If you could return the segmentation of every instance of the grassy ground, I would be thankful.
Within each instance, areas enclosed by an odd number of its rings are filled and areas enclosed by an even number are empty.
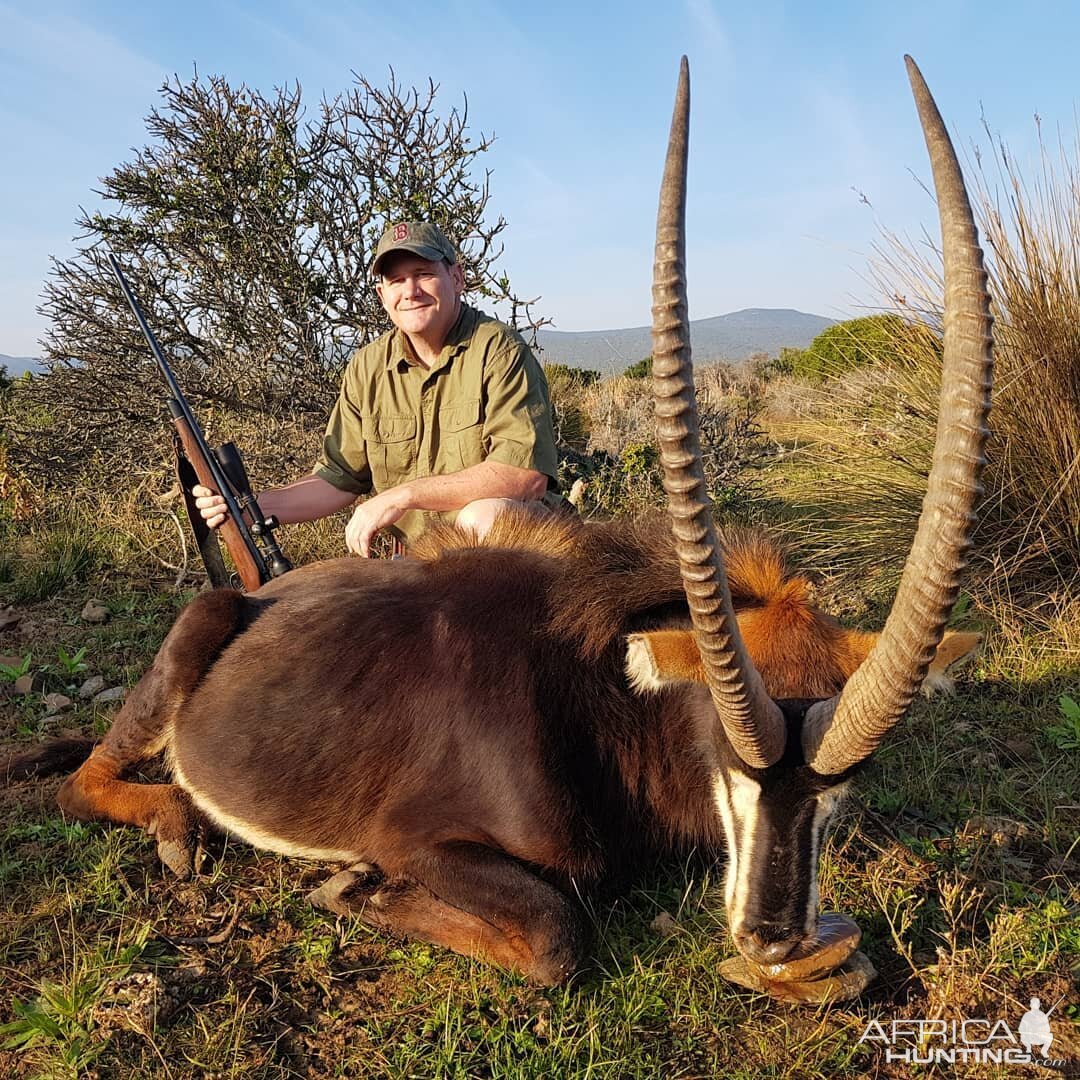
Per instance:
[[[856,917],[880,976],[864,1000],[844,1007],[793,1010],[725,983],[716,968],[733,950],[725,932],[720,868],[702,863],[652,867],[632,896],[595,902],[592,961],[566,989],[539,991],[510,976],[428,946],[403,943],[308,908],[303,894],[328,875],[327,866],[268,856],[227,843],[201,878],[181,884],[162,871],[150,839],[131,829],[63,822],[54,803],[58,780],[19,783],[0,790],[0,1076],[137,1077],[534,1077],[766,1077],[911,1076],[911,1066],[886,1063],[881,1048],[858,1041],[872,1019],[991,1017],[1016,1026],[1032,995],[1054,1004],[1055,1055],[1080,1060],[1077,960],[1080,955],[1080,779],[1080,717],[1071,720],[1065,696],[1080,701],[1075,631],[1064,624],[1044,639],[998,633],[954,699],[920,703],[866,772],[823,858],[822,907]],[[26,657],[38,690],[63,691],[98,673],[111,685],[135,682],[186,596],[171,571],[123,577],[76,536],[36,538],[48,557],[34,565],[29,547],[0,573],[23,621],[0,635],[0,653]],[[84,704],[51,719],[38,693],[0,699],[0,753],[60,731],[102,732],[116,707]],[[109,622],[90,626],[78,616],[91,593],[107,602]],[[651,925],[661,911],[674,916],[675,931],[664,935]]]

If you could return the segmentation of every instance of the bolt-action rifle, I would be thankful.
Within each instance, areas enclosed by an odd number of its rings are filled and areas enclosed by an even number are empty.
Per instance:
[[[293,568],[273,538],[273,530],[279,525],[275,517],[264,517],[253,493],[239,452],[231,441],[213,449],[209,446],[115,257],[110,252],[108,261],[169,388],[168,406],[173,419],[177,472],[193,531],[211,582],[216,588],[233,584],[225,567],[214,531],[207,528],[195,504],[192,487],[197,483],[222,494],[229,514],[219,530],[234,564],[242,587],[249,592]]]

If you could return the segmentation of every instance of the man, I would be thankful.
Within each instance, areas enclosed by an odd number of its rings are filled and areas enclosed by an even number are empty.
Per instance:
[[[348,550],[367,557],[376,532],[388,528],[401,540],[415,539],[431,516],[450,518],[483,534],[499,512],[514,504],[558,506],[555,444],[546,379],[533,354],[515,331],[462,302],[465,281],[453,247],[436,225],[409,221],[390,227],[379,242],[373,267],[378,295],[395,329],[354,353],[344,375],[340,395],[327,426],[322,453],[311,476],[258,496],[263,512],[287,523],[315,520],[346,508],[362,495],[375,493],[355,510],[345,531]],[[197,485],[196,504],[211,529],[225,520],[224,499]]]

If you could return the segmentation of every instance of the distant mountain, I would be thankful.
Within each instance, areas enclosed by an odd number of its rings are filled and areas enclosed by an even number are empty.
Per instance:
[[[834,320],[789,309],[745,309],[721,316],[691,321],[691,342],[693,358],[698,364],[720,359],[739,361],[759,352],[775,355],[784,347],[804,348],[823,330],[833,324]],[[543,350],[542,361],[618,374],[629,365],[652,354],[651,327],[636,327],[616,330],[580,332],[540,331],[537,338]]]
[[[693,359],[700,364],[718,360],[741,361],[756,353],[775,355],[784,347],[804,348],[823,330],[836,321],[790,309],[760,309],[754,308],[690,322]],[[580,332],[543,330],[537,335],[543,351],[542,360],[608,373],[621,373],[627,366],[652,354],[651,327],[641,327]],[[40,360],[27,357],[14,357],[0,354],[0,364],[6,366],[9,376],[17,376],[28,370],[43,371]]]
[[[16,357],[0,354],[0,366],[6,368],[8,377],[15,377],[21,375],[29,370],[40,374],[44,369],[40,359],[27,357]]]

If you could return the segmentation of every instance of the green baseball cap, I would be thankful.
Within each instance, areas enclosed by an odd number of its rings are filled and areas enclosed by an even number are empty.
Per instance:
[[[387,256],[400,251],[404,251],[432,261],[445,260],[452,265],[457,263],[457,255],[452,245],[437,225],[423,222],[402,222],[390,226],[385,232],[379,242],[372,268],[373,276],[379,276],[381,266]]]

